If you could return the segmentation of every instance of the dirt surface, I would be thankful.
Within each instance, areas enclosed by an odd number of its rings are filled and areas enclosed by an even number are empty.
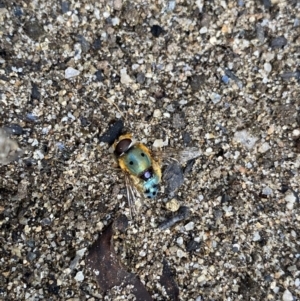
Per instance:
[[[8,160],[1,139],[0,196],[0,300],[90,300],[134,300],[130,287],[115,287],[105,292],[99,288],[94,273],[85,265],[89,250],[106,227],[122,214],[130,218],[123,174],[115,165],[109,146],[98,140],[114,121],[122,119],[135,138],[151,148],[162,145],[165,156],[195,146],[201,151],[201,156],[183,166],[184,183],[176,191],[168,194],[168,186],[162,183],[159,196],[154,200],[144,200],[137,216],[129,221],[127,230],[113,235],[114,252],[126,271],[138,277],[154,300],[177,300],[161,282],[162,277],[179,290],[179,299],[184,301],[221,300],[300,300],[300,216],[299,211],[300,115],[300,4],[297,0],[227,1],[54,1],[0,0],[0,125],[10,138],[9,143],[15,147],[17,142],[22,151],[18,160]],[[168,227],[159,227],[178,215],[179,208],[188,208],[189,213]]]

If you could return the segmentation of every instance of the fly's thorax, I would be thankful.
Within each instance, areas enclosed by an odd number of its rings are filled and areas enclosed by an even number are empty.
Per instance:
[[[152,160],[148,153],[143,150],[140,146],[141,145],[135,145],[129,149],[121,158],[120,156],[120,160],[122,160],[128,171],[131,174],[138,176],[140,175],[147,170],[152,166]]]

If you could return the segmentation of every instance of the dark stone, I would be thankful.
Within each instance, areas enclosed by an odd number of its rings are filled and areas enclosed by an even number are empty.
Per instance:
[[[6,125],[5,124],[4,129],[8,135],[22,135],[23,133],[23,129],[20,125],[16,124],[9,124],[11,125]]]
[[[174,278],[167,261],[164,258],[163,261],[163,268],[162,275],[160,278],[160,282],[162,286],[165,290],[170,299],[169,300],[175,301],[179,301],[179,289],[175,281],[174,282]]]
[[[70,11],[70,3],[66,1],[62,1],[61,4],[61,10],[63,14],[68,13],[66,12]]]
[[[26,256],[26,259],[30,262],[36,259],[37,256],[36,253],[32,252],[28,252]]]
[[[205,84],[205,77],[202,73],[202,75],[194,75],[189,79],[189,83],[191,87],[192,91],[195,91],[193,92],[199,91],[202,85]]]
[[[49,293],[51,294],[58,295],[60,290],[60,286],[58,286],[56,280],[54,281],[53,282],[48,284],[47,287]]]
[[[77,37],[77,41],[81,44],[81,48],[83,53],[87,53],[88,52],[90,48],[90,44],[83,35],[78,35]]]
[[[123,129],[124,125],[123,121],[120,119],[113,124],[112,125],[103,135],[99,137],[99,141],[102,142],[109,143],[107,144],[112,145],[114,142],[120,135]]]
[[[191,252],[196,250],[200,248],[200,243],[195,241],[195,240],[192,239],[187,243],[186,248],[187,252]]]
[[[184,131],[182,134],[182,137],[184,146],[188,146],[191,142],[192,141],[191,136],[188,132]]]
[[[175,161],[168,165],[163,175],[163,179],[165,183],[166,187],[166,193],[170,194],[170,193],[174,192],[183,184],[184,178],[183,172],[181,167],[180,164]]]
[[[102,44],[101,40],[99,39],[101,38],[96,38],[93,43],[92,47],[96,50],[99,50],[101,48]]]
[[[270,45],[273,49],[285,47],[283,46],[287,45],[287,39],[283,36],[279,36],[281,37],[277,37],[273,39],[272,40]]]
[[[101,82],[102,82],[104,78],[103,74],[101,70],[99,70],[95,72],[96,80],[96,81]]]
[[[13,11],[15,16],[17,17],[21,17],[23,15],[23,11],[21,7],[17,5],[13,7]]]
[[[136,79],[136,80],[139,84],[143,84],[145,82],[146,78],[144,73],[141,72],[137,74]]]
[[[262,3],[265,8],[266,9],[267,9],[271,8],[272,4],[270,0],[261,0]]]
[[[32,83],[31,98],[31,100],[37,99],[35,100],[40,100],[41,96],[41,93],[39,92],[39,88],[37,84],[36,83]]]
[[[36,41],[44,34],[44,30],[42,25],[36,21],[27,21],[24,26],[24,30],[27,36]]]
[[[153,25],[151,28],[151,32],[154,37],[158,37],[164,32],[163,28],[158,25]]]
[[[81,124],[81,126],[85,127],[90,125],[90,123],[88,119],[82,116],[79,117]]]

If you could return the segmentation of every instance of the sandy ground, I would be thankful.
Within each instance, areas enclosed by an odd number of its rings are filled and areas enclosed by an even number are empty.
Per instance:
[[[154,300],[282,300],[287,301],[300,300],[300,217],[299,212],[300,88],[300,5],[298,0],[230,1],[72,1],[16,1],[0,0],[0,124],[12,138],[1,144],[0,189],[0,300],[134,300],[128,287],[115,287],[105,292],[100,289],[93,272],[87,268],[86,259],[92,246],[104,229],[121,214],[129,215],[124,176],[116,166],[107,144],[98,140],[113,122],[122,118],[126,127],[136,138],[152,149],[154,144],[163,146],[164,155],[174,156],[185,148],[196,147],[202,154],[184,169],[184,184],[169,195],[166,183],[162,183],[159,196],[154,200],[145,200],[134,219],[129,220],[127,231],[113,234],[113,248],[125,270],[138,276]],[[179,289],[179,298],[169,294],[160,282],[164,263],[168,263],[171,274]],[[158,226],[165,220],[174,217],[179,206],[187,206],[191,212],[183,219],[165,230]],[[15,149],[15,142],[22,149],[18,159],[11,161],[9,144]]]

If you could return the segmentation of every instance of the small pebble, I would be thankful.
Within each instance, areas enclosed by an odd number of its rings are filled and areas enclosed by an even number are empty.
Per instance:
[[[270,146],[268,142],[264,142],[259,148],[259,152],[261,153],[265,153],[269,150],[270,150],[271,147]]]
[[[96,80],[96,81],[101,82],[102,82],[104,78],[103,74],[101,70],[99,70],[95,72]]]
[[[136,79],[136,80],[139,84],[143,84],[145,82],[146,78],[144,73],[141,72],[137,74]]]
[[[238,244],[233,244],[232,249],[232,251],[236,253],[237,252],[240,250],[240,245]]]
[[[155,109],[157,110],[154,110],[153,115],[154,118],[160,118],[162,115],[161,111],[159,109]]]
[[[292,134],[293,138],[298,138],[300,135],[300,130],[298,129],[294,129],[296,130],[293,130]]]
[[[256,231],[255,233],[254,231],[253,240],[254,242],[262,240],[261,239],[261,237],[258,231]]]
[[[199,74],[192,76],[189,81],[192,91],[196,92],[196,91],[200,90],[201,86],[205,83],[205,79],[204,75],[197,75]]]
[[[229,77],[225,75],[223,76],[222,77],[222,81],[226,84],[230,83],[229,82]]]
[[[156,148],[162,148],[164,145],[164,143],[162,139],[156,139],[153,144],[153,147]]]
[[[292,301],[294,300],[293,296],[289,290],[285,290],[283,294],[282,299],[284,301]]]
[[[241,130],[243,131],[237,131],[234,135],[234,140],[238,141],[239,142],[245,146],[246,148],[251,149],[253,148],[255,144],[258,139],[258,138],[252,136],[245,130]]]
[[[189,222],[189,223],[185,225],[185,229],[186,231],[190,231],[194,229],[194,222]]]
[[[262,190],[262,194],[267,196],[272,194],[272,189],[269,187],[264,187]]]
[[[175,212],[179,209],[180,205],[178,201],[175,198],[166,203],[166,206],[167,210],[172,211],[170,212]]]
[[[185,252],[180,249],[178,249],[177,252],[177,257],[180,258],[187,257]]]
[[[23,134],[23,129],[20,125],[12,123],[13,124],[7,125],[5,125],[4,128],[5,132],[9,135],[15,135],[19,136]]]
[[[68,79],[78,76],[80,73],[81,72],[71,67],[68,67],[65,71],[65,78]]]
[[[268,73],[270,73],[272,69],[272,67],[270,63],[265,63],[264,66],[264,70]]]
[[[70,3],[67,1],[62,1],[61,4],[61,10],[63,14],[68,13],[66,12],[70,11]]]
[[[163,32],[163,28],[158,25],[153,25],[151,28],[151,32],[154,37],[159,37]]]
[[[183,246],[183,239],[184,238],[181,237],[177,238],[177,241],[176,239],[177,244],[181,246],[182,244]]]
[[[39,88],[37,84],[36,83],[32,83],[31,98],[32,100],[37,99],[35,100],[40,100],[41,97],[41,93],[39,92]]]
[[[200,248],[200,243],[192,239],[187,243],[186,247],[186,251],[189,252],[195,251]]]
[[[77,272],[77,273],[75,277],[75,280],[80,282],[84,280],[84,275],[82,271],[81,271]]]
[[[210,96],[210,98],[214,104],[216,104],[220,102],[222,97],[220,94],[213,92],[212,92]]]
[[[273,49],[285,47],[283,46],[287,45],[287,40],[284,36],[280,36],[280,37],[275,38],[271,41],[271,45],[270,45]]]
[[[208,32],[208,31],[207,27],[202,27],[199,32],[200,34],[204,34]]]
[[[122,84],[129,84],[133,81],[132,80],[128,74],[127,73],[127,68],[122,68],[120,71],[121,79],[120,79]]]
[[[95,50],[99,50],[101,47],[102,43],[100,38],[96,38],[93,43],[92,46]]]

